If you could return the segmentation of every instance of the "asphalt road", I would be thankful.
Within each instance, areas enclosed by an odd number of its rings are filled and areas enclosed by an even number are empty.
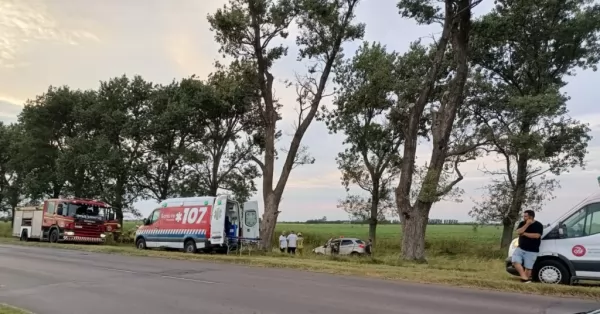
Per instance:
[[[287,270],[254,268],[223,264],[123,256],[31,247],[0,245],[0,302],[24,308],[38,314],[101,314],[112,313],[135,314],[195,313],[210,314],[303,314],[311,313],[342,314],[431,314],[435,313],[454,314],[527,314],[531,313],[564,314],[599,308],[600,303],[571,299],[479,291],[457,288],[336,276]]]

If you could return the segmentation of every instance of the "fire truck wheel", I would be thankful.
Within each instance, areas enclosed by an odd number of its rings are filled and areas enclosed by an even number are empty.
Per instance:
[[[190,239],[191,240],[187,240],[184,245],[184,252],[187,253],[196,253],[197,251],[196,245],[195,241]]]
[[[49,242],[52,243],[57,243],[59,239],[59,233],[57,229],[52,229],[50,232],[49,238]]]
[[[136,242],[136,246],[137,248],[142,250],[147,248],[146,245],[146,243],[144,239],[143,238],[139,238]]]

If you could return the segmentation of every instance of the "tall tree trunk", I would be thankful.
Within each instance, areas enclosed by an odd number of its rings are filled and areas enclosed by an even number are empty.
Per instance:
[[[507,248],[512,241],[514,232],[514,227],[517,221],[526,196],[527,180],[528,172],[527,168],[528,162],[528,153],[523,153],[518,155],[517,166],[517,171],[514,189],[510,207],[508,214],[503,220],[503,231],[500,246],[503,248]]]
[[[502,220],[503,227],[501,239],[501,248],[505,248],[509,246],[512,241],[513,236],[514,232],[515,221],[514,221],[510,219],[506,218]]]
[[[371,197],[371,205],[369,223],[369,237],[373,242],[374,246],[376,242],[376,230],[378,222],[379,205],[380,201],[379,188],[379,182],[380,178],[376,177],[372,179],[373,183],[373,191]]]
[[[425,262],[425,239],[426,229],[428,222],[428,215],[432,204],[418,201],[413,207],[405,211],[409,213],[401,219],[402,223],[402,247],[401,249],[403,258],[419,262]]]
[[[123,225],[124,214],[123,211],[123,205],[124,185],[122,178],[118,178],[115,187],[114,194],[115,192],[113,206],[119,224]]]
[[[260,226],[260,233],[262,248],[266,250],[271,250],[273,243],[273,237],[279,212],[278,208],[279,204],[276,200],[275,194],[272,192],[264,197],[264,206],[265,210],[263,216]]]
[[[59,198],[61,195],[62,190],[63,186],[63,184],[59,184],[55,182],[53,182],[52,191],[52,198]]]
[[[260,226],[260,233],[262,249],[267,250],[271,250],[273,237],[279,211],[278,209],[279,201],[273,188],[274,176],[275,149],[276,113],[274,109],[271,111],[267,111],[268,118],[265,128],[265,152],[263,168],[263,192],[264,210],[262,222]]]
[[[405,143],[404,157],[399,185],[396,192],[399,212],[403,225],[402,258],[406,260],[425,261],[425,234],[430,209],[435,201],[449,191],[439,191],[439,182],[442,170],[447,159],[448,145],[454,122],[457,113],[464,100],[464,89],[468,75],[468,49],[471,17],[470,0],[460,0],[457,7],[453,1],[446,0],[444,28],[436,53],[436,57],[417,101],[410,115],[409,122],[408,136]],[[454,58],[456,73],[448,88],[448,94],[443,96],[439,110],[432,116],[432,153],[426,175],[421,185],[418,198],[412,207],[409,199],[415,165],[418,124],[430,95],[449,39],[451,39],[454,52]],[[446,189],[450,189],[463,178],[457,170],[458,178]]]

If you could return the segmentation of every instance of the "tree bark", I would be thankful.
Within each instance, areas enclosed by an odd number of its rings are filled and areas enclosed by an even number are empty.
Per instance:
[[[413,109],[411,109],[405,145],[401,177],[396,193],[397,197],[397,204],[403,227],[402,250],[402,258],[406,260],[425,261],[425,234],[429,212],[433,204],[441,196],[438,187],[442,170],[447,159],[448,145],[456,115],[464,99],[464,88],[468,75],[468,47],[471,15],[470,6],[470,0],[460,0],[456,8],[453,1],[446,0],[444,26],[433,63],[425,81],[418,99]],[[453,49],[456,73],[448,88],[448,95],[443,97],[439,111],[433,115],[431,131],[433,148],[428,170],[420,188],[419,194],[415,204],[410,205],[410,194],[415,164],[418,133],[418,126],[425,106],[429,100],[435,82],[448,44],[451,39]],[[454,184],[462,179],[460,175]]]
[[[115,196],[114,194],[115,200],[113,206],[119,224],[123,225],[124,214],[123,213],[123,206],[124,184],[121,178],[118,178],[115,187]]]
[[[419,262],[426,262],[425,253],[425,239],[426,229],[428,222],[428,215],[431,208],[431,204],[421,202],[417,202],[413,208],[405,210],[409,213],[402,220],[402,245],[401,249],[403,258]]]
[[[528,172],[527,168],[528,164],[528,153],[523,153],[518,155],[517,166],[517,171],[514,189],[510,207],[508,214],[503,221],[503,231],[500,246],[503,248],[507,248],[512,241],[514,232],[514,226],[517,221],[524,202],[526,195],[527,182]]]
[[[511,219],[504,219],[502,223],[503,223],[503,228],[501,240],[501,248],[505,248],[509,246],[512,241],[513,237],[514,231],[515,222],[510,220]]]
[[[380,201],[379,188],[380,188],[379,183],[380,178],[376,177],[372,177],[373,187],[373,191],[371,195],[371,205],[369,223],[369,237],[372,241],[374,246],[376,242],[376,230],[378,222],[379,214],[379,205]]]
[[[264,198],[265,202],[265,211],[263,214],[263,218],[261,222],[259,227],[260,233],[261,238],[262,248],[266,250],[270,250],[273,245],[273,237],[279,212],[278,208],[279,204],[276,202],[274,193],[272,191],[268,196]]]

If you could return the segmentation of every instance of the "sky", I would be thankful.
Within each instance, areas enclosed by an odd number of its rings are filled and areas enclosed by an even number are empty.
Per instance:
[[[224,4],[225,0],[189,0],[169,1],[155,0],[105,1],[45,0],[0,0],[0,120],[8,123],[15,122],[25,101],[42,93],[50,86],[68,85],[74,88],[97,88],[100,81],[125,74],[129,76],[138,75],[156,83],[165,83],[195,74],[204,79],[212,70],[214,61],[221,58],[206,17]],[[282,221],[298,221],[326,216],[330,219],[347,219],[347,214],[336,207],[337,203],[346,193],[340,183],[340,174],[334,159],[343,148],[343,136],[329,134],[323,123],[314,121],[302,141],[316,160],[315,164],[296,168],[290,177],[280,207]],[[590,143],[587,167],[560,176],[561,188],[538,216],[540,221],[549,222],[571,208],[582,199],[599,190],[597,178],[600,174],[600,106],[596,105],[600,97],[600,73],[589,71],[578,71],[563,91],[572,96],[568,104],[571,116],[589,124],[594,138]],[[429,37],[439,31],[434,27],[420,26],[413,21],[401,18],[396,9],[396,0],[363,0],[357,11],[357,20],[367,24],[364,40],[382,42],[390,50],[406,52],[411,41]],[[461,165],[461,171],[466,177],[459,185],[465,192],[461,202],[441,202],[434,205],[430,218],[471,220],[468,214],[473,205],[473,200],[481,199],[482,189],[491,179],[480,171],[481,167],[493,168],[501,166],[496,158],[491,156]],[[291,44],[289,55],[275,65],[274,74],[278,80],[293,79],[295,73],[305,71],[305,65],[296,61],[297,50],[293,47],[293,35],[285,42]],[[292,88],[287,89],[280,83],[275,88],[284,105],[282,127],[285,135],[290,134],[292,122],[295,118],[295,94]],[[142,201],[134,205],[147,215],[157,204],[152,201]],[[492,1],[486,0],[475,11],[476,16],[491,9]],[[428,145],[421,145],[418,150],[418,160],[423,161],[428,157]],[[361,41],[344,45],[346,55],[351,56]],[[262,205],[261,190],[253,197]],[[290,136],[286,136],[280,147],[287,145]]]

